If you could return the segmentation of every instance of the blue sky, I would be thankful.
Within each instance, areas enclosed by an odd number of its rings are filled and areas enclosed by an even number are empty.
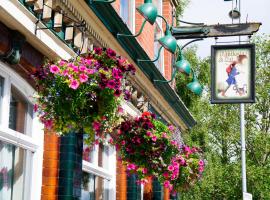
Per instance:
[[[195,22],[203,22],[207,24],[227,23],[231,23],[231,19],[228,16],[229,11],[232,9],[232,2],[226,2],[223,0],[191,0],[183,15],[182,20],[186,21]],[[246,23],[246,18],[248,22],[262,22],[262,25],[259,31],[260,34],[265,33],[270,34],[270,0],[241,0],[241,15],[242,13],[241,21]],[[211,45],[215,44],[215,40],[210,38],[200,42],[197,42],[198,48],[198,56],[203,57],[210,56],[210,49]],[[220,42],[230,39],[226,39],[219,39]],[[180,41],[181,45],[187,41]],[[241,39],[246,40],[246,38],[244,37]],[[235,40],[233,37],[231,40]]]

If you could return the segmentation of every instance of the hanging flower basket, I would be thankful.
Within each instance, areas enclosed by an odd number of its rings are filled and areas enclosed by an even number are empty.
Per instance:
[[[95,134],[101,137],[105,130],[112,128],[118,117],[117,112],[120,101],[128,91],[125,91],[123,81],[128,74],[135,74],[135,67],[125,59],[118,57],[114,51],[110,49],[106,49],[96,48],[86,56],[82,57],[78,57],[74,60],[70,61],[61,60],[55,63],[48,63],[43,66],[38,68],[34,75],[34,79],[36,83],[36,87],[38,94],[36,97],[37,103],[34,110],[38,112],[40,119],[48,129],[52,129],[61,134],[67,133],[71,131],[78,131],[82,130],[89,135],[90,142],[93,141]]]
[[[144,112],[141,116],[134,119],[128,119],[124,121],[117,127],[113,133],[111,143],[116,145],[120,158],[126,167],[128,174],[137,174],[139,179],[138,183],[143,184],[147,183],[147,178],[151,176],[157,177],[160,182],[171,191],[180,191],[195,183],[200,177],[204,169],[204,162],[202,159],[202,154],[198,148],[191,148],[185,145],[181,145],[176,141],[172,139],[174,132],[174,126],[167,126],[161,122],[155,119],[154,115],[148,112]]]

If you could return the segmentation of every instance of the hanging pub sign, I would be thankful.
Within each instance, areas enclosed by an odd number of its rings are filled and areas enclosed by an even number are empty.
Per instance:
[[[212,62],[211,79],[211,103],[255,103],[255,44],[240,44],[238,45],[216,45],[212,46],[211,53]]]

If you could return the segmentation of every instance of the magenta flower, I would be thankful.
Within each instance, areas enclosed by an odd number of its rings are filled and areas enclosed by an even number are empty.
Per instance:
[[[33,107],[34,112],[37,112],[38,110],[38,105],[36,104],[34,104],[34,109]]]
[[[88,80],[88,76],[85,74],[80,74],[79,76],[81,84],[82,83],[89,81]]]
[[[97,132],[100,130],[101,124],[100,122],[94,121],[92,124],[93,129]]]
[[[169,125],[168,128],[170,131],[174,131],[175,129],[175,127],[173,125]]]
[[[202,166],[199,167],[199,172],[202,173],[204,171],[204,167]]]
[[[50,72],[54,74],[58,74],[60,72],[60,68],[59,67],[55,65],[51,65],[50,68]]]
[[[67,69],[65,69],[64,71],[63,69],[62,75],[64,76],[68,76],[69,74]]]
[[[91,69],[86,69],[86,73],[89,74],[94,74],[96,71],[97,70]]]
[[[167,179],[165,182],[164,180],[164,186],[165,188],[169,188],[171,184],[170,183]]]
[[[169,171],[173,171],[174,170],[174,166],[173,165],[169,165],[168,168]]]
[[[120,143],[123,145],[127,144],[126,143],[124,140]]]
[[[152,136],[152,133],[149,131],[147,131],[146,134],[149,138],[150,137]]]
[[[62,59],[59,63],[60,66],[64,66],[66,63],[67,62],[63,60]]]
[[[114,96],[119,97],[121,95],[122,91],[117,89],[116,91],[115,89]]]
[[[71,79],[69,86],[71,88],[75,90],[79,87],[79,82],[77,80],[73,79]]]
[[[164,172],[163,175],[166,179],[167,178],[169,177],[169,173],[168,172]]]
[[[115,81],[113,80],[109,80],[107,84],[107,87],[111,89],[114,89],[115,85]]]
[[[127,165],[127,170],[131,171],[129,170],[135,170],[136,169],[136,165],[132,163]]]
[[[200,165],[198,166],[204,166],[204,161],[202,160],[200,160],[198,164]]]
[[[115,57],[116,56],[116,52],[113,50],[109,48],[106,50],[106,54],[110,57]]]
[[[148,171],[147,168],[143,168],[142,171],[143,174],[147,174]]]
[[[156,142],[157,138],[158,137],[154,135],[153,137],[152,135],[152,141]]]
[[[79,70],[78,66],[73,65],[72,68],[74,72],[78,73],[79,71]]]
[[[86,66],[82,65],[80,67],[79,65],[79,69],[82,73],[83,72],[87,69]]]

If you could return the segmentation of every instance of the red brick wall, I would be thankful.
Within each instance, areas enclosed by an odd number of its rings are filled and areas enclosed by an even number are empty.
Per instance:
[[[146,52],[150,58],[151,59],[155,58],[154,57],[154,26],[147,22],[144,28],[142,33],[137,39],[140,44]],[[135,32],[137,33],[139,31],[144,20],[144,19],[136,10],[135,17]],[[136,8],[140,6],[140,5],[144,3],[144,0],[136,0],[135,6]]]
[[[124,166],[122,165],[121,161],[117,160],[116,175],[116,200],[127,200],[127,179],[126,170]]]
[[[48,132],[46,131],[44,135],[44,150],[43,167],[42,188],[41,200],[57,200],[58,198],[57,194],[58,186],[58,178],[59,158],[59,142],[60,140],[58,136],[54,133]]]
[[[171,80],[172,66],[172,55],[169,51],[165,50],[164,51],[164,68],[165,78],[169,80],[170,78]],[[170,25],[172,21],[172,16],[173,6],[170,1],[171,0],[163,0],[163,12],[162,14],[163,16],[167,21]],[[163,28],[164,32],[166,30],[166,26],[164,22],[163,23]]]

